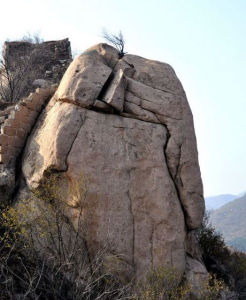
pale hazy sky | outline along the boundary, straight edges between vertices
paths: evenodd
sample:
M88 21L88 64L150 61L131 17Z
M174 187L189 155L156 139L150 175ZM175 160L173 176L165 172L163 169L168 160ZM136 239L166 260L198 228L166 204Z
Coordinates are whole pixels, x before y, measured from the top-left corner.
M113 0L35 0L9 0L1 2L0 27L0 44L6 39L18 39L28 32L33 33L38 32L45 40L58 39L69 37L74 51L79 53L92 45L102 41L101 32L104 27L113 33L122 30L126 40L126 50L131 53L158 60L171 64L181 80L188 97L193 112L198 145L200 163L206 196L225 193L239 193L246 190L245 174L246 170L246 84L245 80L246 64L246 0L125 0L121 1Z

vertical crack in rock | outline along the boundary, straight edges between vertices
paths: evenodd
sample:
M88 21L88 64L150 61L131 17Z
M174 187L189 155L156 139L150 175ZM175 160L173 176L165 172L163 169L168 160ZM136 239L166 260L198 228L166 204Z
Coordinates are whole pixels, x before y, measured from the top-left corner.
M183 205L181 199L181 197L178 185L176 181L176 177L178 176L173 177L169 164L167 156L166 151L171 135L167 125L162 123L162 124L166 129L167 132L166 141L163 148L165 162L166 162L167 169L171 180L172 180L174 186L177 194L177 196L179 200L180 205L184 215L184 219L186 220L186 213ZM176 174L177 175L180 164L181 153L180 151L179 163L177 167L177 171ZM181 147L182 149L182 146Z
M182 149L182 145L181 143L179 154L178 162L175 175L174 176L174 180L177 181L178 179L178 175L180 172L179 173L181 166L181 157ZM182 182L181 178L180 179Z
M124 98L126 85L126 81L123 70L119 69L114 75L113 79L110 81L106 91L105 92L102 96L102 100L109 104L111 106L117 111L121 113L122 111L123 113L124 103Z
M170 259L171 261L171 266L173 266L173 251L171 251Z
M129 210L132 217L132 236L133 234L132 239L132 265L134 268L135 262L135 223L133 211L132 204L132 200L130 195L130 191L128 189L127 194L127 195L129 199ZM129 178L130 176L130 171L129 173Z
M63 171L67 171L68 169L68 158L71 151L75 142L82 127L85 122L86 118L85 114L84 112L81 116L80 114L80 125L78 127L77 131L73 140L67 153L66 157L65 161L66 159L66 169Z
M122 113L124 108L124 103L125 99L124 95L126 90L127 83L125 75L125 68L121 68L117 69L117 65L120 60L121 62L120 58L115 64L112 69L112 71L108 78L104 84L96 100L94 101L96 102L97 99L110 105L114 110L113 112L118 112ZM131 69L134 69L134 65L126 63L130 66ZM95 107L95 103L94 104Z
M151 247L150 251L151 257L151 266L154 267L154 263L153 252L153 244L154 230L154 225L152 222L151 226L151 230L150 243L150 247Z
M112 71L108 78L104 84L97 98L98 99L104 102L106 101L103 100L105 95L113 80L115 75L114 76L114 72L112 69ZM96 102L96 99L95 100Z

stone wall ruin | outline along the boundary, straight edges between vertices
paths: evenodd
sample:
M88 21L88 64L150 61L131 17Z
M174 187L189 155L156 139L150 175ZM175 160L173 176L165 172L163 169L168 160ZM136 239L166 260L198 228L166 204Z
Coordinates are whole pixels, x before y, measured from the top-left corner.
M48 79L56 83L61 79L72 59L70 43L68 39L62 39L64 40L52 41L48 41L41 43L36 43L38 44L23 41L5 42L4 46L3 55L3 59L6 63L10 69L14 68L16 59L19 57L34 57L31 61L32 64L31 69L36 69L36 78L33 78L33 80L38 79Z
M5 76L0 74L1 85L0 96L0 101L11 102L13 103L24 97L26 97L38 87L47 87L52 84L58 83L61 79L72 59L70 43L68 39L64 39L57 41L49 41L41 43L34 43L22 41L5 42L3 49L3 64L2 73L5 74L10 71L12 83L14 84L9 84L10 80L6 80Z
M32 85L27 85L23 93L24 98L15 105L7 103L1 102L0 113L0 164L14 164L17 157L20 153L27 137L40 111L49 97L52 96L56 88L51 85L59 82L71 61L71 49L69 39L64 39L57 41L49 41L37 44L23 41L5 42L3 52L3 60L9 70L14 71L19 58L30 58L31 65L29 68L36 71L31 74L29 81L33 83ZM31 90L35 90L35 86L43 86L45 81L45 88L39 88L27 97Z
M33 93L32 93L26 98L20 101L15 106L11 106L0 113L0 164L9 165L14 165L17 157L21 152L25 144L26 139L32 128L36 120L39 113L44 106L47 101L54 93L57 87L53 86L49 88L39 88Z

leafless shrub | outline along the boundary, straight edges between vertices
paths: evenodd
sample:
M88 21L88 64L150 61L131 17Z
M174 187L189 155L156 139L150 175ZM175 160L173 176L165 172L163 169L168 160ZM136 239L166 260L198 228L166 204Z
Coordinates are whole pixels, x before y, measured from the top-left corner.
M44 41L43 38L41 38L39 33L37 32L36 32L32 34L29 32L25 34L21 39L21 41L37 44L42 43Z
M0 62L0 97L4 102L8 102L13 103L17 102L23 94L23 91L28 83L29 76L31 71L30 66L30 58L25 57L21 58L16 58L15 64L11 64L13 69L10 69L8 60L3 61L2 59Z
M187 285L180 285L180 278L178 273L175 269L171 267L166 266L164 267L159 267L149 271L145 279L141 281L136 285L135 290L135 300L169 300L167 299L178 300L187 299L190 294L190 287Z
M117 34L110 33L105 30L103 30L103 38L112 45L116 47L119 52L119 56L120 58L124 56L127 53L124 51L125 45L125 41L123 35L121 31Z
M40 52L36 50L31 52L31 53L23 51L23 55L9 58L8 56L3 57L3 52L0 61L0 99L4 102L14 103L18 101L21 97L26 96L26 91L28 91L32 83L33 79L38 72L37 68L32 68L33 64L38 58L40 56ZM19 40L21 41L31 43L40 43L43 41L38 34L32 35L28 34Z
M28 199L19 203L15 206L2 209L0 227L1 232L0 247L0 299L15 297L17 293L24 299L76 299L102 299L125 299L129 287L125 286L109 273L105 273L103 266L103 260L105 253L108 249L104 248L100 249L92 256L85 238L86 226L82 219L82 210L87 194L87 188L84 180L72 185L73 193L77 199L77 207L79 211L77 229L72 226L66 216L66 205L61 201L58 188L60 174L53 174L44 181L41 188L33 192L33 199Z

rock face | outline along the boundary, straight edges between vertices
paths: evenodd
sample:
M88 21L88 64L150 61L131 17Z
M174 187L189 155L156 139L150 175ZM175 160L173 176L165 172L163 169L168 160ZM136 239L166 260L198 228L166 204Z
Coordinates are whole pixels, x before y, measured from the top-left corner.
M63 185L74 183L79 180L82 173L88 180L88 191L82 215L88 229L86 236L89 247L92 252L102 245L109 243L111 254L118 254L130 270L140 276L146 273L150 268L161 265L170 265L176 268L182 277L187 263L187 255L185 245L187 234L200 226L204 212L203 194L192 115L183 89L172 68L167 64L132 55L126 55L120 59L117 50L106 44L99 44L89 49L73 61L66 72L54 96L40 117L26 146L22 164L22 169L28 189L37 188L48 170L61 172L65 178ZM68 213L71 220L76 227L79 209L71 203L71 193L65 200L70 208ZM189 269L194 259L189 257Z

